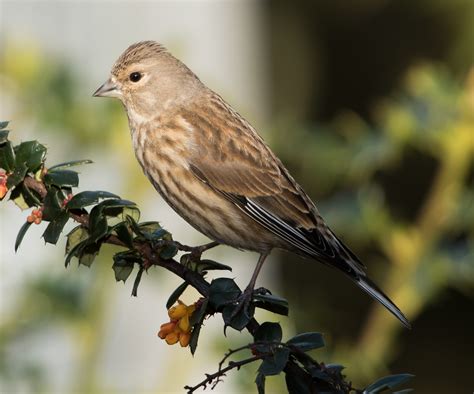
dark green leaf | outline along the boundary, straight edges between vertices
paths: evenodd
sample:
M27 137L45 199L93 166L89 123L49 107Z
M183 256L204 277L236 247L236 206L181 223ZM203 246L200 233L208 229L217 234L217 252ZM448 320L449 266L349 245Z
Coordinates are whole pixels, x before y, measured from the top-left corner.
M269 294L254 294L253 299L256 307L268 310L272 312L287 316L289 311L288 303L286 299Z
M8 141L8 138L9 130L0 130L0 146Z
M257 386L258 394L265 394L265 375L261 373L258 373L256 378L255 382Z
M72 258L73 257L79 257L81 254L83 250L87 245L88 243L88 239L84 240L85 241L80 242L71 248L66 257L65 262L65 268L69 265Z
M12 172L15 166L15 155L11 142L7 141L4 145L0 147L0 168L6 169L7 173Z
M86 228L81 225L79 225L72 230L67 234L66 253L67 254L78 244L84 241L89 237L88 232Z
M78 173L74 171L66 170L58 170L56 171L50 171L44 175L44 182L48 185L54 185L61 188L64 187L77 187L79 183Z
M170 296L166 304L166 308L168 309L171 308L183 293L186 289L188 287L189 283L185 281L181 285L176 288Z
M26 175L28 169L25 163L21 163L16 165L12 173L8 176L7 183L7 187L10 189L16 186L23 181Z
M160 258L164 259L165 260L171 259L177 254L178 250L178 249L175 244L170 244L163 247L160 252Z
M212 260L204 259L205 260L200 260L198 264L197 265L197 272L201 273L205 271L214 270L225 270L232 271L231 267Z
M139 224L138 225L138 226L142 232L151 234L157 231L163 230L159 222L147 221L149 222L143 222Z
M208 304L208 299L205 299L202 303L199 309L192 314L190 319L190 323L193 327L189 344L191 353L194 355L197 348L199 336L202 325L205 318Z
M117 260L114 259L114 263L112 267L114 271L116 281L123 281L124 283L132 272L134 267L134 263L130 261L124 260L123 259Z
M133 236L126 222L121 222L113 227L113 230L117 236L120 241L121 241L131 249L135 248L134 247L133 242Z
M208 299L203 299L198 305L196 310L194 312L190 317L190 325L193 326L199 323L202 323L206 315L208 303Z
M48 225L43 235L45 242L52 244L56 244L63 229L65 225L69 219L69 214L65 211L63 211L53 219Z
M307 351L324 347L324 342L322 334L314 332L309 332L305 333L299 334L289 340L286 344L297 347L301 350L305 352Z
M130 216L127 216L126 218L135 234L138 236L143 236L143 233L140 227L134 218Z
M55 170L57 170L69 168L75 166L86 164L90 164L94 162L91 160L85 159L87 160L78 160L62 163L55 165L49 168L50 171Z
M289 349L285 347L279 347L274 350L273 354L269 356L264 358L263 361L258 370L260 373L266 376L272 375L276 375L283 371L288 361L290 353Z
M282 330L280 324L272 322L265 322L260 325L254 336L255 342L281 342L282 336Z
M134 296L136 297L138 293L138 287L140 283L141 279L144 269L145 268L141 267L140 268L135 279L132 291L132 296Z
M37 170L44 160L47 151L46 147L41 144L37 141L28 141L22 143L15 148L15 153L16 157L15 161L17 166L22 164L26 164L27 168L31 171Z
M24 200L29 207L36 206L40 206L42 203L39 194L34 190L32 190L25 186L25 184L22 184L22 186L20 190ZM17 189L16 187L15 190Z
M63 212L62 205L62 194L57 188L53 187L49 189L44 201L43 219L48 221L52 221L57 216Z
M211 282L210 289L209 301L212 307L216 310L225 305L231 302L236 300L240 295L241 291L237 285L232 279L228 278L219 278L215 279Z
M299 367L298 368L302 372L298 374L291 372L285 373L285 379L288 391L289 394L312 394L313 391L308 381L309 380L307 374Z
M8 126L9 122L10 121L0 121L0 130L3 129L4 129Z
M67 206L68 209L76 209L81 208L97 203L100 199L113 198L120 198L116 195L105 191L87 191L76 194L68 203Z
M251 304L246 308L242 307L238 312L238 313L234 315L234 311L239 306L231 304L224 307L222 314L224 322L226 327L229 326L239 331L243 330L247 325L254 315L255 307Z
M396 375L392 375L384 377L378 380L367 387L363 392L363 394L376 394L388 389L392 389L407 382L415 376L411 374L398 374Z
M17 251L22 241L24 236L31 225L33 223L25 222L20 229L16 238L15 245L15 252Z
M89 226L90 238L91 242L96 242L107 234L109 230L106 217L103 213L103 207L99 204L92 209L89 216Z
M104 207L104 210L112 208L121 208L130 206L134 206L136 205L134 202L117 198L112 198L114 199L108 199L104 201L103 201L99 204Z
M78 254L79 260L79 265L83 265L89 267L90 267L98 254L100 250L101 244L94 243L90 243L86 245L82 249Z

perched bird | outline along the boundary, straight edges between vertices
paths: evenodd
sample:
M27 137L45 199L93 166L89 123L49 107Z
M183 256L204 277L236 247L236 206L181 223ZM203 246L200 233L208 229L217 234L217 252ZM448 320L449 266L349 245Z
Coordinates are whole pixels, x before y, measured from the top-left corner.
M410 327L408 320L392 301L367 277L364 265L327 226L312 201L252 126L216 93L203 84L192 71L157 42L143 41L132 45L120 56L112 68L110 78L95 92L94 96L118 98L125 106L136 156L145 174L166 202L191 225L214 241L203 249L221 244L260 253L260 257L251 280L238 303L245 306L251 299L257 276L266 258L275 247L290 251L338 269L395 315L405 326Z

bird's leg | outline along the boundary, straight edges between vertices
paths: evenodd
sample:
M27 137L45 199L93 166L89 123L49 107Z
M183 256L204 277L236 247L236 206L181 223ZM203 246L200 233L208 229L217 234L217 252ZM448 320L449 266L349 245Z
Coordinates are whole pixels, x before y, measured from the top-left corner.
M243 309L247 314L249 305L252 299L253 294L257 278L262 267L268 255L269 254L261 254L258 260L258 262L249 283L243 292L233 303L237 303L237 304L231 316L231 319L238 315L239 312Z

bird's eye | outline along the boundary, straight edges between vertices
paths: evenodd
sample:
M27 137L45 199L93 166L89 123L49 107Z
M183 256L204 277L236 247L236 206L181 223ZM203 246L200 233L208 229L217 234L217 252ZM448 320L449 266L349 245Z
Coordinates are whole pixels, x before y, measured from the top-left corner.
M135 83L139 81L142 78L142 74L139 72L134 72L129 75L130 82L131 81Z

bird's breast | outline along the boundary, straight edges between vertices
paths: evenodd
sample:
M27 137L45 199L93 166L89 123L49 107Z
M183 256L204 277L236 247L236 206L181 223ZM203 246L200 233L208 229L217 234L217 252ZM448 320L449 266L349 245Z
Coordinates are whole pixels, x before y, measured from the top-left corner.
M161 133L157 131L136 130L132 135L136 156L144 172L165 201L182 217L195 228L210 238L235 247L260 251L271 249L271 240L264 237L255 238L255 231L261 231L260 226L244 215L237 207L196 177L190 169L188 159L191 147L189 137L182 133L178 132L172 135ZM250 230L253 225L259 227L254 231Z

